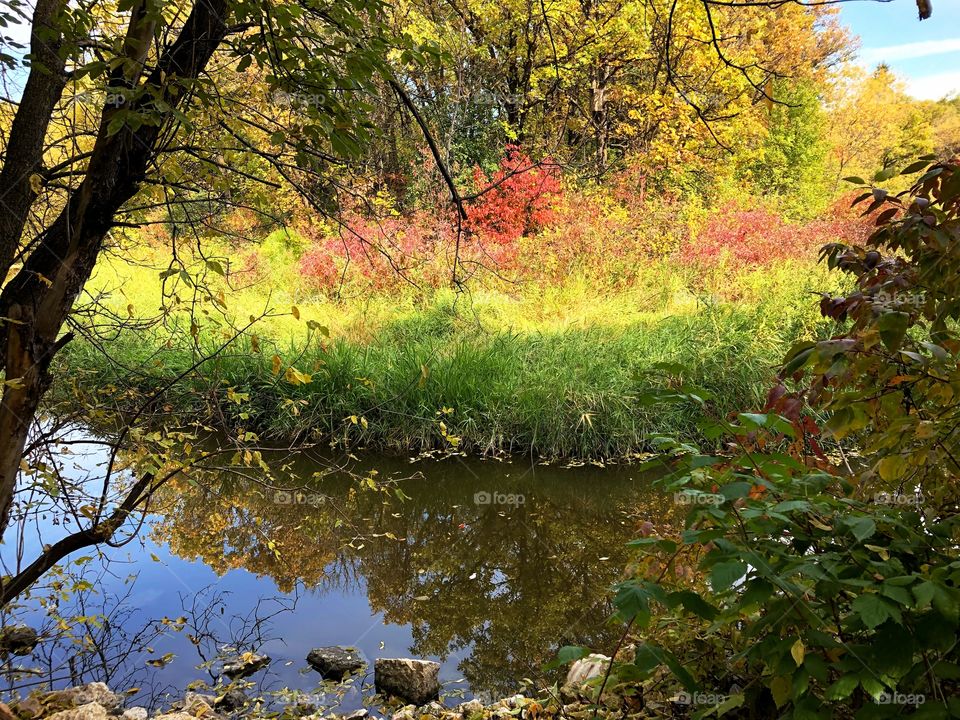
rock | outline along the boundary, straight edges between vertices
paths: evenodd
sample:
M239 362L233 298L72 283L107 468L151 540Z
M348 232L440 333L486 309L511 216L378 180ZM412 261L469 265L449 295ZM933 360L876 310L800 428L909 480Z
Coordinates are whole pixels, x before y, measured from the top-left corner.
M368 717L369 713L366 709L361 708L343 717L343 720L363 720Z
M16 656L23 656L30 655L33 651L39 640L37 633L30 627L22 625L4 628L0 633L0 653L9 654Z
M604 673L610 661L609 657L598 654L591 654L586 657L576 661L571 667L566 677L565 684L574 687L578 686Z
M223 674L232 679L247 677L268 666L271 660L268 656L251 653L245 653L242 655L232 659L225 663L223 667Z
M464 720L470 720L472 716L478 718L484 713L484 705L479 699L473 699L472 700L462 703L456 707L456 712L460 714Z
M307 701L301 700L291 707L287 708L288 712L294 716L303 718L314 715L317 711L316 705Z
M107 720L108 716L107 709L99 703L95 702L90 702L68 709L59 711L48 716L45 720Z
M401 708L392 715L391 720L414 720L416 709L416 705L406 705Z
M146 708L138 706L134 706L124 710L120 716L122 720L148 720L148 712Z
M363 668L365 663L356 649L337 646L323 647L312 649L306 659L307 663L325 679L341 681L349 674L355 673Z
M184 698L180 711L186 713L195 718L206 717L213 714L213 709L216 699L211 695L194 692L187 692Z
M34 718L42 716L45 710L43 705L39 701L39 695L32 694L23 699L13 703L14 714L19 717Z
M425 706L419 709L421 715L426 715L437 718L441 717L447 709L447 708L435 700Z
M483 703L477 699L473 699L457 706L457 712L463 716L465 720L469 720L471 716L483 713L484 709Z
M246 705L248 699L244 692L238 688L230 688L214 700L213 708L223 712L231 713L241 709Z
M11 709L6 703L0 702L0 720L17 720L17 717Z
M182 711L178 711L176 712L172 712L155 716L152 720L195 720L194 716Z
M439 663L414 659L396 658L382 658L375 661L375 686L378 693L387 696L395 696L409 703L419 706L438 698L441 687L438 677L440 667Z
M93 682L86 685L72 687L67 689L45 693L39 698L42 705L49 706L59 706L68 708L95 703L108 710L120 707L123 699L120 695L113 693L103 682Z

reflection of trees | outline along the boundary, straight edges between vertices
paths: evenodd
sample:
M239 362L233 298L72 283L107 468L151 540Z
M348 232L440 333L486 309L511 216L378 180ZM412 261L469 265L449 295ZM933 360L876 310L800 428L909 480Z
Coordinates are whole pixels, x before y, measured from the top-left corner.
M200 557L219 573L235 566L273 577L281 588L289 588L298 580L322 590L364 579L371 606L391 622L413 626L414 655L444 657L456 650L471 648L459 667L475 691L506 693L515 689L518 678L539 676L559 644L611 645L616 629L603 622L609 616L608 587L619 578L628 559L625 544L641 521L663 522L670 513L660 498L636 490L623 476L601 476L589 471L538 470L537 477L515 482L516 466L483 464L472 467L476 474L455 463L424 467L425 477L405 479L401 488L413 500L385 503L383 493L356 490L346 483L324 488L331 500L322 505L275 505L269 493L251 491L248 484L223 483L216 493L194 489L183 493L161 527L175 553L188 557ZM496 489L525 493L526 503L517 507L474 504L474 492Z

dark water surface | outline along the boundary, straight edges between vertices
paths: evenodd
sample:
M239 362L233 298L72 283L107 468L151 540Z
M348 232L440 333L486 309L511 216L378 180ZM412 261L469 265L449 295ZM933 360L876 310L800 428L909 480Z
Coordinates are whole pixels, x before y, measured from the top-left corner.
M99 604L113 613L118 650L113 684L137 683L144 697L168 687L175 694L197 679L212 683L219 670L214 647L225 643L271 656L271 667L251 678L263 691L288 687L315 693L320 677L305 666L309 649L327 645L355 646L371 664L376 657L417 657L439 661L446 693L491 697L514 693L523 677L542 683L556 679L542 668L564 644L584 644L604 650L614 644L618 629L606 621L611 612L608 589L621 576L629 557L625 546L645 520L659 525L672 509L634 466L562 468L533 464L527 459L500 461L454 458L413 462L406 458L364 456L352 464L353 476L336 473L318 477L326 462L303 454L280 461L285 478L295 478L298 487L225 473L180 483L165 494L144 539L80 564L94 588L86 611L94 615ZM175 625L142 648L136 642L138 629L160 618L190 618L182 632ZM62 685L70 684L70 648L48 648L46 666ZM357 690L342 702L346 709L362 704Z

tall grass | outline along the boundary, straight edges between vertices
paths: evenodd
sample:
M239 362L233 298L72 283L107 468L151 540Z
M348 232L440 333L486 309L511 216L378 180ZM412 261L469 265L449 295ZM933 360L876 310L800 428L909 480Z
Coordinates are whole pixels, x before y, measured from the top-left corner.
M455 446L473 452L523 452L546 457L619 458L650 449L650 437L659 433L696 437L696 409L651 410L641 399L644 389L663 382L688 383L712 392L712 411L722 413L760 405L785 347L798 336L822 330L807 289L796 282L796 269L738 278L738 300L724 300L704 288L692 294L674 273L615 296L600 297L574 281L549 293L514 296L493 292L469 298L441 291L427 300L395 299L393 312L377 311L374 322L362 311L343 302L329 341L303 345L303 320L272 326L255 353L246 338L187 375L165 398L166 410L279 439L309 436L338 442L401 449ZM131 409L147 394L184 371L218 340L211 336L197 350L186 330L145 341L142 333L121 333L107 348L111 363L91 343L71 342L60 360L76 381L55 391L51 406L96 405L110 413ZM307 384L293 384L273 370L273 354L313 377ZM680 376L665 378L650 374L661 362L683 365ZM300 311L317 315L334 312L338 305L326 304ZM109 389L91 403L92 388Z

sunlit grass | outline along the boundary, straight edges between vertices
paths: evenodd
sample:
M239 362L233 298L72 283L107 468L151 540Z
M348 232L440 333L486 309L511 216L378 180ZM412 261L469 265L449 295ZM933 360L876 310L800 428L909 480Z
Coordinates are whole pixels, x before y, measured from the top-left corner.
M545 456L616 458L651 449L650 437L661 433L698 437L695 407L652 411L642 400L643 391L668 380L653 373L660 363L678 363L686 369L668 381L701 387L712 393L712 413L760 406L785 347L798 337L826 331L811 292L828 286L830 278L808 265L742 273L736 277L692 278L685 270L663 263L647 267L629 290L610 294L574 277L561 287L477 286L462 294L446 289L423 293L408 290L335 300L309 293L289 278L231 290L214 274L209 294L223 292L222 303L201 302L189 315L197 325L197 339L189 333L188 302L145 340L142 333L123 333L108 345L115 364L105 363L101 351L84 342L71 343L64 356L77 380L75 392L89 395L89 388L135 387L142 395L175 376L223 341L225 328L269 307L284 314L261 321L244 337L178 384L167 403L173 412L212 419L278 439L309 436L406 450L417 447L457 447L479 452L522 452ZM105 264L90 284L116 312L149 315L162 303L160 269L145 262L139 265ZM283 372L289 365L311 376L307 384L290 383ZM143 396L135 393L119 402L111 395L114 409L132 406ZM176 288L183 301L194 290L181 281ZM249 398L238 403L226 399L228 389ZM67 391L59 393L56 402L76 403ZM274 375L274 354L280 358L281 372ZM309 335L312 322L324 327ZM297 304L299 320L289 312Z

